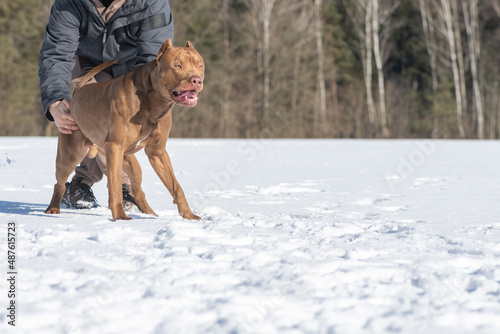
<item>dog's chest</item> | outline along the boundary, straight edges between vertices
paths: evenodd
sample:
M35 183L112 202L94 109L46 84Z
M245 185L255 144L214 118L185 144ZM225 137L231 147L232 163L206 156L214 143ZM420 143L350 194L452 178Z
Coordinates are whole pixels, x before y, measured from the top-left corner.
M137 148L141 148L146 146L149 141L148 138L149 140L149 135L147 135L147 136L141 139L137 142L135 147Z
M132 143L131 144L126 151L126 153L134 153L140 150L150 144L155 142L159 139L157 131L154 130L150 131L152 130L145 132L141 132L136 140Z

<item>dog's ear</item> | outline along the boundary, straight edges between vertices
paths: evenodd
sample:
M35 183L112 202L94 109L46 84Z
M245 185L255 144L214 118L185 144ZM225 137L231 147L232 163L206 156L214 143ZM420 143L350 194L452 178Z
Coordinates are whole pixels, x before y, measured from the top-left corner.
M172 44L171 39L167 39L165 43L163 44L158 53L156 59L156 61L159 61L163 55L168 51L166 50L172 47Z
M190 48L194 48L191 42L189 41L187 41L186 47Z

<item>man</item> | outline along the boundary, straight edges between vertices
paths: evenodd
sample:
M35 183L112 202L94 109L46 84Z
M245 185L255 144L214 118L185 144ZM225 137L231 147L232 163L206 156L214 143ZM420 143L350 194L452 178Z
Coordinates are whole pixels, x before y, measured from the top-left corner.
M64 134L69 134L79 129L70 113L70 83L74 83L93 67L110 60L119 60L116 64L95 76L96 81L103 81L118 77L137 67L154 59L162 44L169 38L173 40L173 17L167 0L55 0L47 27L39 61L39 73L42 107L47 119L54 121L59 131ZM66 184L67 188L62 202L73 208L82 208L98 206L91 188L93 184L101 180L106 166L105 158L101 153L94 159L85 158L75 170L75 174L71 182ZM129 207L136 202L130 192L130 181L125 173L122 173L124 207Z

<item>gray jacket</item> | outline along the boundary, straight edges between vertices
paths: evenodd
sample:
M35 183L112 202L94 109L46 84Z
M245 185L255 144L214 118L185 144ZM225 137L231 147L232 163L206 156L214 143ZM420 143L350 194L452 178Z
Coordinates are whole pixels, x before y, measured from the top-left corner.
M47 27L39 59L39 74L42 106L47 119L54 120L48 111L49 106L56 101L64 99L70 99L70 82L72 78L72 71L75 65L75 55L86 57L96 65L111 60L119 60L111 69L113 77L117 77L137 67L154 59L162 44L169 38L173 39L173 19L168 0L115 0L108 9L99 7L100 3L92 0L55 0Z

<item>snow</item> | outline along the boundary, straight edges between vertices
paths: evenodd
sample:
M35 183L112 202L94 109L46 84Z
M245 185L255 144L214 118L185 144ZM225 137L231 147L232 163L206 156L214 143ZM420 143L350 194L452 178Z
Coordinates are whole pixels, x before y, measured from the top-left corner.
M144 171L143 187L151 207L159 214L157 218L132 211L133 221L111 221L105 182L96 183L94 191L102 207L86 210L63 209L61 215L44 215L53 190L56 138L4 138L0 138L0 221L2 225L0 257L4 269L0 273L0 333L10 333L340 333L500 333L500 141L375 140L216 140L170 139L167 146L176 174L194 213L202 217L201 222L181 219L170 195L158 179L143 152L136 154ZM17 223L17 328L7 325L7 222Z

